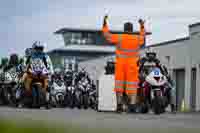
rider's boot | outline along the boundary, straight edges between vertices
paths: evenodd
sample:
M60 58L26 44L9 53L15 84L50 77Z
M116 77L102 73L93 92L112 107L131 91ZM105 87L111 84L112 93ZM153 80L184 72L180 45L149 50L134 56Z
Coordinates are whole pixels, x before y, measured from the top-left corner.
M48 87L48 80L45 80L45 84L44 87L46 88L45 91L46 89L45 94L46 100L45 98L46 102L46 108L49 109L51 108L50 97L50 87Z
M130 100L128 101L130 101L128 105L128 113L137 113L138 105L136 104L137 100L136 102L137 98L137 95L135 94L128 94L128 96Z
M171 110L172 113L176 113L176 108L174 104L170 104Z
M122 97L123 97L122 93L116 93L117 101L117 108L116 112L119 113L123 112L123 108Z

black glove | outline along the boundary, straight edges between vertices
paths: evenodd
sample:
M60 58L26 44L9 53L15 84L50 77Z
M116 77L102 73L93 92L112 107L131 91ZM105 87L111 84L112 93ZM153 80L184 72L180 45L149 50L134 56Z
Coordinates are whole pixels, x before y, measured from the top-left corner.
M107 23L108 15L105 15L104 18L103 25L104 27Z
M145 21L141 19L140 18L138 22L141 24L144 24Z
M145 21L141 19L138 20L140 21L138 21L141 27L143 28L144 26Z

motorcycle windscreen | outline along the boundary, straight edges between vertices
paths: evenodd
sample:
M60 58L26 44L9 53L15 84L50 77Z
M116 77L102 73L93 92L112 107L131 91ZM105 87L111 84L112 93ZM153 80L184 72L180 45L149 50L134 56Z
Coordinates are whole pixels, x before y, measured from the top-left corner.
M113 92L114 88L114 83L115 85L114 79L114 75L106 75L102 74L99 79L98 96L98 110L101 111L116 111L117 104L116 101L116 96L114 90Z

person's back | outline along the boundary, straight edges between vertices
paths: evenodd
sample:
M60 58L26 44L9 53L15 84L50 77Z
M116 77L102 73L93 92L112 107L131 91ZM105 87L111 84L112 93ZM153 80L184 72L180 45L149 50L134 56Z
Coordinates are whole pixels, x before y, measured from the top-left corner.
M4 67L4 70L5 72L10 70L12 68L16 67L16 69L19 64L19 58L17 54L11 54L10 57L8 64Z
M132 23L128 22L124 24L124 34L113 34L109 32L109 29L107 24L107 20L108 16L105 16L104 18L102 31L107 41L111 43L116 45L116 49L115 54L116 54L115 75L115 86L114 91L116 92L117 98L117 111L121 112L122 108L122 98L124 93L126 93L130 99L130 103L128 103L128 107L130 112L134 111L136 106L136 102L138 85L139 82L138 77L138 69L137 62L139 58L139 52L140 48L144 45L145 41L145 34L144 21L140 19L139 21L140 27L140 31L139 35L134 35L133 32L133 27Z
M40 53L36 52L32 54L29 58L30 58L28 63L27 66L29 64L30 66L30 64L34 59L38 59L42 60L42 61L47 69L48 69L49 73L53 74L53 66L50 58L46 53L42 52L41 53L39 52Z

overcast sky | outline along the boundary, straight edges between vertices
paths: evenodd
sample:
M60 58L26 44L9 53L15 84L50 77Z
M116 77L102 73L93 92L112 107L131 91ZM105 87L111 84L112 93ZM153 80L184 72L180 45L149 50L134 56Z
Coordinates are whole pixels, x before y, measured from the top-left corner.
M61 36L52 34L60 28L67 27L100 29L102 24L102 20L105 13L109 13L109 22L111 29L123 30L123 22L129 21L133 22L136 30L138 27L137 20L141 17L145 19L147 29L153 33L151 37L148 38L147 45L187 36L188 34L188 25L193 23L200 22L200 10L199 6L200 2L197 0L5 0L0 2L0 56L6 56L13 52L23 53L24 49L31 46L34 40L40 40L47 43L47 49L51 49L59 47L63 45L63 40Z

